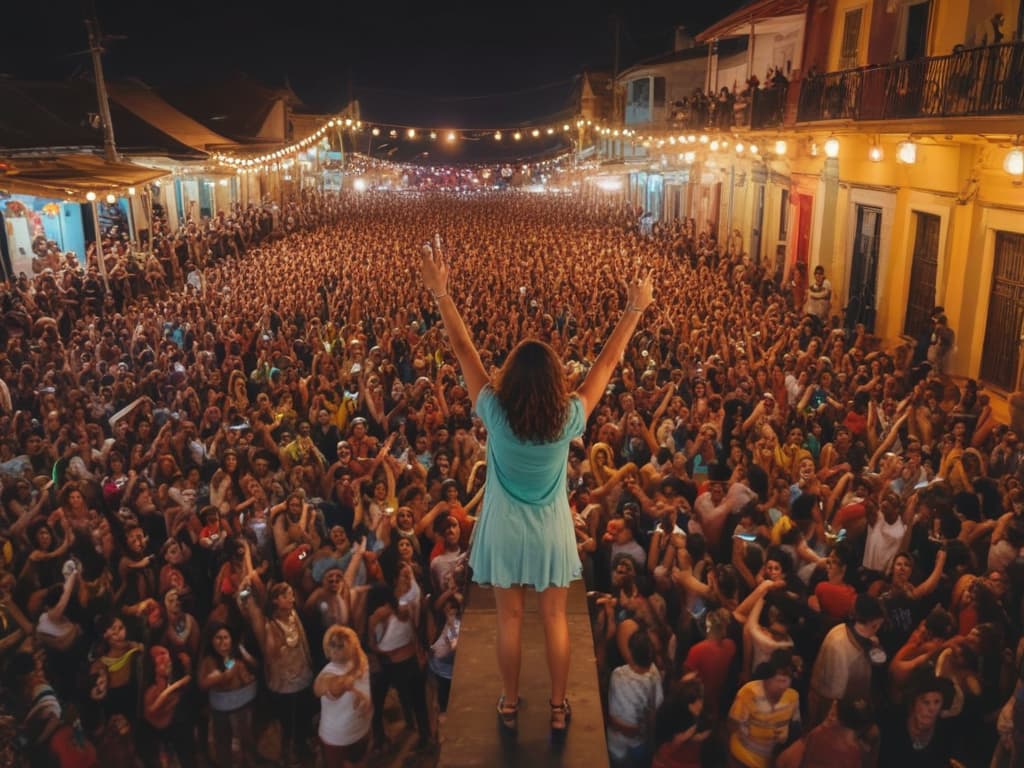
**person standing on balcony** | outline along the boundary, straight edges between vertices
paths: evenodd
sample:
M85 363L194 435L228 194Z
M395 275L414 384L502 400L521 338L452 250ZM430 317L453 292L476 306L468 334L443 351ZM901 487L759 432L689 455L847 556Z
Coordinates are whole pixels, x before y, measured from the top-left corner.
M824 267L819 264L814 271L814 281L808 286L807 300L805 306L805 313L817 317L823 324L827 324L831 313L832 287L830 281L826 279Z

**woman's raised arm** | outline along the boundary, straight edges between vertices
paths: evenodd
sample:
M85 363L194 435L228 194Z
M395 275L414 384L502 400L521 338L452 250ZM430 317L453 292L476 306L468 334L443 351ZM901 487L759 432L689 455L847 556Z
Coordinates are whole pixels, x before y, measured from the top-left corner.
M449 268L442 254L440 235L435 234L433 243L424 243L421 249L421 273L424 283L432 295L438 307L454 353L459 363L470 399L475 406L479 392L489 382L489 378L463 320L448 291Z
M653 300L653 287L650 272L641 278L638 266L631 282L627 284L627 299L624 313L604 345L600 353L577 392L583 402L586 419L590 416L593 409L599 401L616 366L622 357L628 343L643 313Z

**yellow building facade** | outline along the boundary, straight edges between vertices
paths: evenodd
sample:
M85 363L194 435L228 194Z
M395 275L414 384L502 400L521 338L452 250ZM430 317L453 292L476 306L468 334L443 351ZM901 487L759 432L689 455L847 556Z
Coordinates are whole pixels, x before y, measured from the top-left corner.
M790 73L785 114L778 125L741 127L711 134L720 143L716 153L701 145L702 181L722 184L721 206L715 226L721 239L738 229L753 259L779 262L788 280L801 263L809 273L820 263L834 286L834 308L848 310L849 322L864 322L889 348L927 330L931 308L942 306L957 337L948 372L981 380L994 389L1010 392L1020 388L1024 338L1024 194L1019 155L1024 129L1024 38L1020 0L839 0L798 4L783 0L750 3L697 38L709 42L762 29L773 19L802 13L806 24L800 67Z

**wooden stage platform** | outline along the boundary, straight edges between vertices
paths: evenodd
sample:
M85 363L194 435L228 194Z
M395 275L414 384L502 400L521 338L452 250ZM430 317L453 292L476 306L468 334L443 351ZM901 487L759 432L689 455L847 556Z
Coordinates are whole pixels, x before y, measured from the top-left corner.
M496 621L493 591L475 585L471 587L463 617L450 700L445 723L441 730L440 768L514 767L583 766L590 768L606 768L608 761L590 621L583 582L578 580L571 586L568 602L568 617L572 655L568 690L572 709L572 722L562 744L552 744L549 725L549 699L550 689L542 626L536 608L536 594L528 591L523 630L523 647L518 735L513 741L503 737L496 713L496 705L501 689L495 654Z

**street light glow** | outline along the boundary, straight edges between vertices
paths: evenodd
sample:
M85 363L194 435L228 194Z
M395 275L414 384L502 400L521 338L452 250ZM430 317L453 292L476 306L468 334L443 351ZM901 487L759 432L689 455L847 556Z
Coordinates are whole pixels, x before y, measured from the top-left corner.
M1024 150L1018 146L1010 150L1004 159L1003 168L1006 173L1017 178L1024 176Z
M917 157L917 146L913 141L909 141L900 142L897 146L897 161L903 164L912 165L916 163Z

